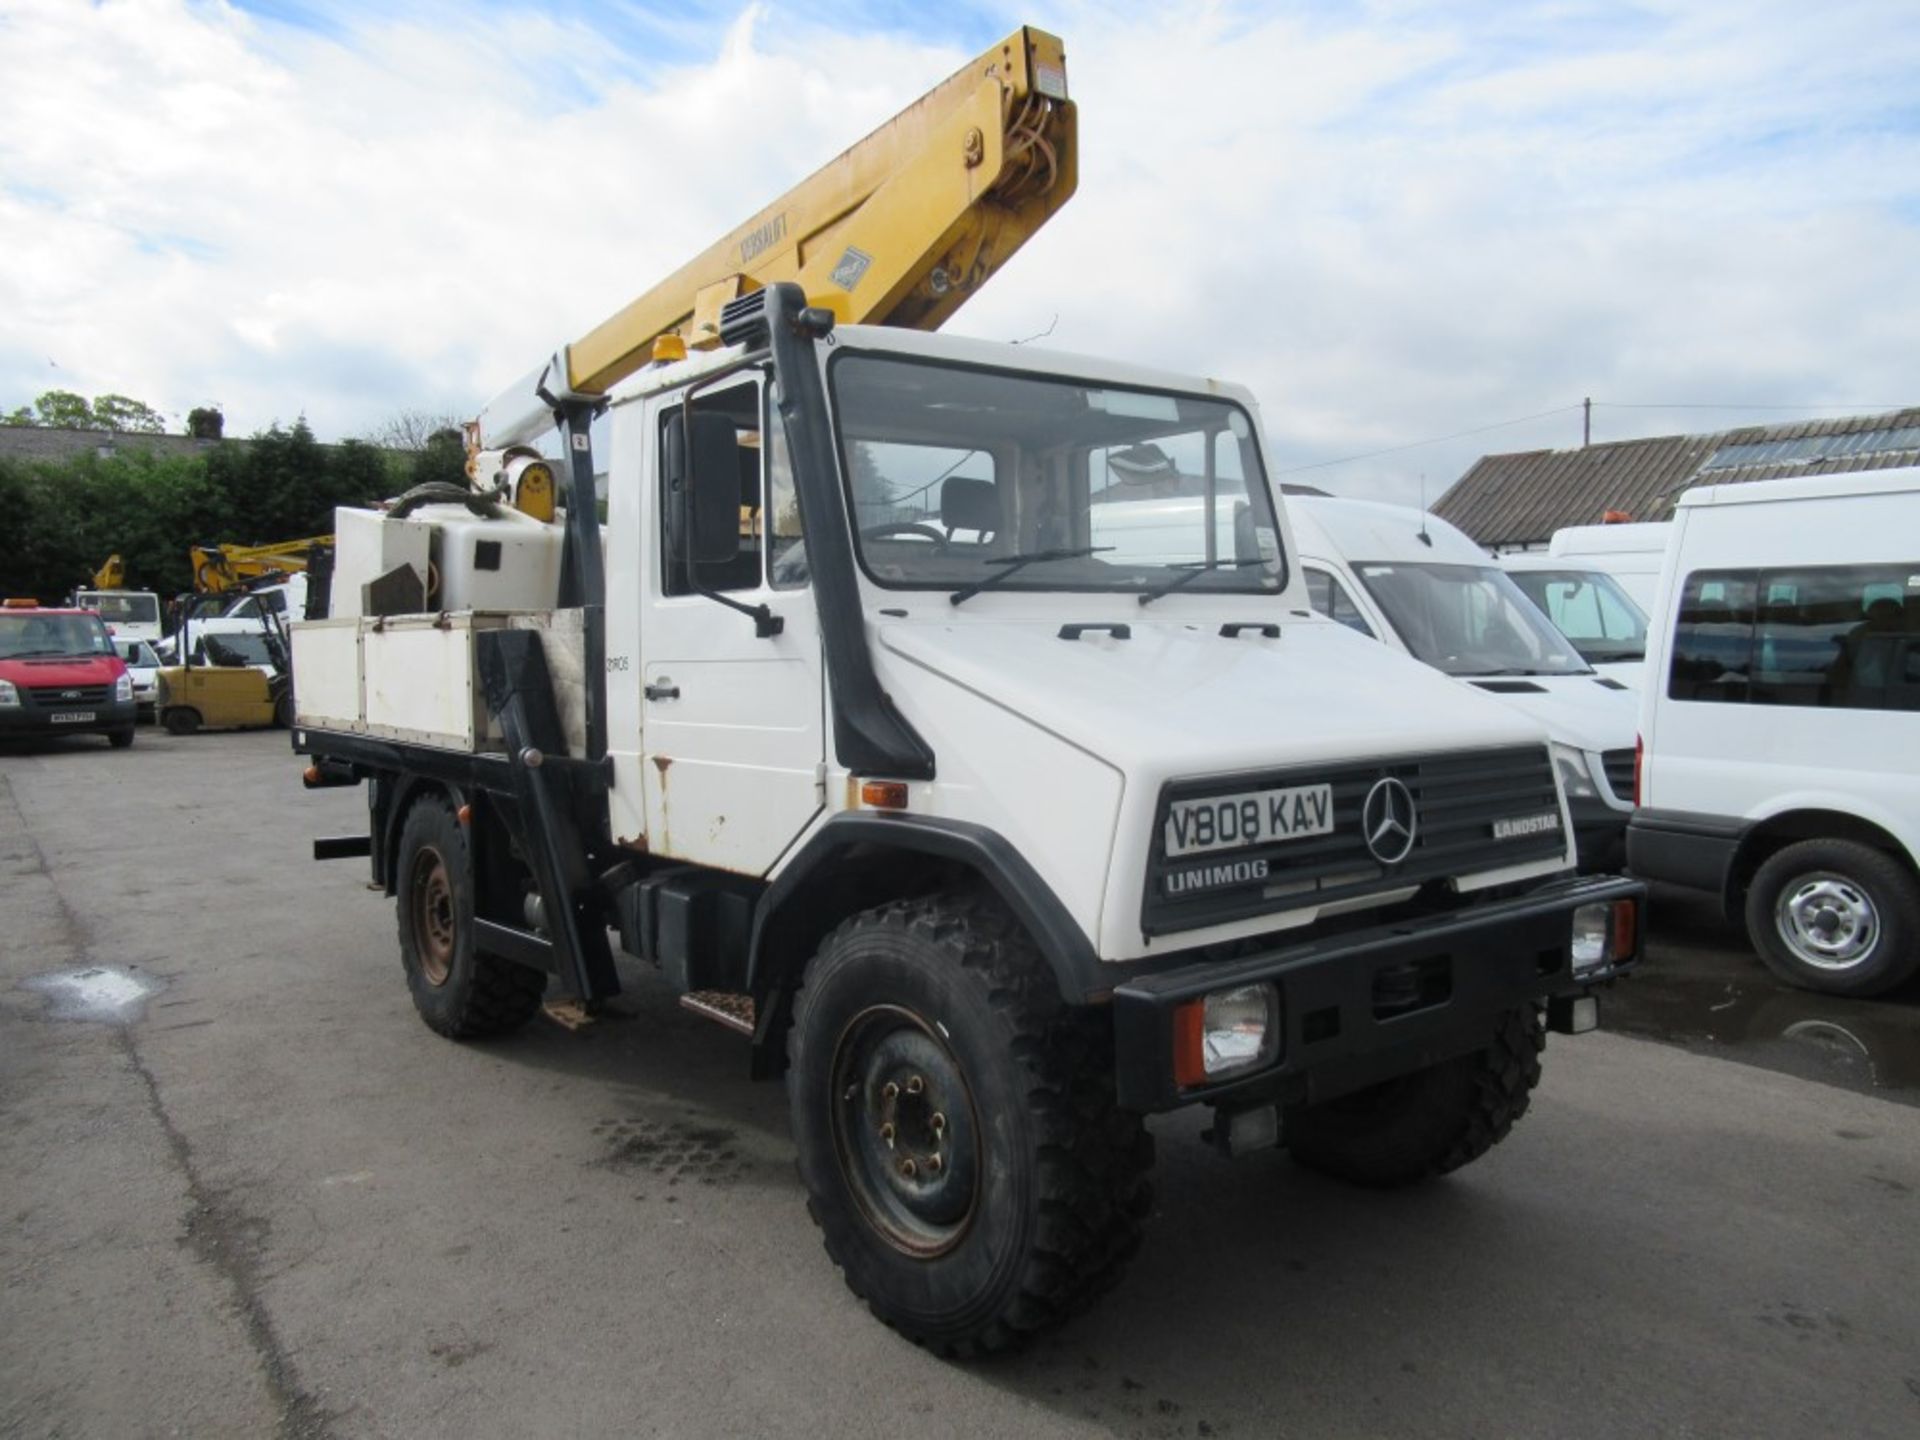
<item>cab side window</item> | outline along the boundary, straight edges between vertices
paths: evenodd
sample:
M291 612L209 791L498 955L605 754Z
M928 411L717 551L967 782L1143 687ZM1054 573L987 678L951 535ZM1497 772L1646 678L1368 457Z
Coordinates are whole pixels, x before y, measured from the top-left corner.
M1347 591L1331 573L1309 565L1305 570L1311 609L1369 638L1377 638Z

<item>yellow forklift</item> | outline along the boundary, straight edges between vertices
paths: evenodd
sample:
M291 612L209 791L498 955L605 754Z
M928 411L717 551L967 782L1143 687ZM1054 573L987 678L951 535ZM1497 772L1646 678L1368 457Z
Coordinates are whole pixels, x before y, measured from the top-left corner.
M158 717L168 733L181 737L203 729L224 730L292 726L293 706L289 652L284 628L277 615L268 616L268 630L210 631L189 616L182 624L176 649L180 662L159 670Z

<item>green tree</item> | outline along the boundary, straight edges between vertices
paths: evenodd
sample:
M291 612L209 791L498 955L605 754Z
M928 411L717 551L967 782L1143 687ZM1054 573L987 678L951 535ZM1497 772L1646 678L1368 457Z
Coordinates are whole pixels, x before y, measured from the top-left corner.
M99 430L126 433L165 433L164 417L147 404L119 394L102 394L91 401L76 392L65 390L48 390L37 397L31 406L20 406L0 419L6 426Z
M223 412L216 406L208 407L196 407L189 411L187 417L187 433L195 439L208 440L222 439L224 424Z
M44 392L36 398L31 407L21 406L8 415L7 424L15 426L33 426L49 428L95 429L90 401L76 392L55 389Z
M92 404L93 427L123 433L164 433L166 428L163 416L144 403L119 394L105 394L95 398Z
M431 435L425 447L412 456L407 481L409 487L430 483L440 483L466 487L468 483L464 437L461 431L451 428L444 428Z

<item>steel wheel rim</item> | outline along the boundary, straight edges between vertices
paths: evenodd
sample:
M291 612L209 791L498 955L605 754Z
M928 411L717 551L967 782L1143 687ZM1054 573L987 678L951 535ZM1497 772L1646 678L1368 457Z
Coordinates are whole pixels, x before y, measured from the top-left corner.
M444 859L436 849L425 846L414 858L410 887L413 928L422 974L429 984L437 987L445 984L451 973L457 933L451 881Z
M1881 932L1880 918L1870 893L1859 883L1840 873L1821 871L1798 877L1783 889L1775 908L1776 932L1798 960L1823 971L1843 971L1863 963L1877 947Z
M977 1211L981 1176L980 1129L969 1085L943 1035L923 1018L901 1006L883 1005L864 1009L849 1022L836 1042L831 1072L830 1115L834 1151L848 1189L869 1225L893 1248L915 1259L932 1259L955 1248L967 1232Z

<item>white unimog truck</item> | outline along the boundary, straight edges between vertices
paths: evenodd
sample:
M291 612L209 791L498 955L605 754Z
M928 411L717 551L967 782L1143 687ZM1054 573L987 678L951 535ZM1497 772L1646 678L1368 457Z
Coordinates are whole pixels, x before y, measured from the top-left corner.
M550 989L590 1008L620 990L612 948L655 966L691 1006L749 1033L754 1073L787 1080L801 1172L829 1253L880 1319L947 1354L996 1352L1084 1305L1116 1280L1149 1212L1150 1114L1204 1103L1225 1150L1284 1144L1301 1163L1367 1185L1402 1185L1471 1162L1508 1133L1538 1079L1545 1031L1592 1028L1598 987L1634 961L1640 888L1629 880L1575 877L1568 816L1544 735L1510 709L1312 613L1247 392L1214 381L844 320L885 313L849 300L884 245L842 232L794 260L799 284L754 272L707 322L685 306L674 327L712 346L612 379L575 345L477 422L474 491L409 495L383 512L340 512L331 619L295 626L298 748L309 785L366 784L368 833L315 843L317 856L364 855L398 905L400 950L413 1000L430 1027L454 1038L499 1035L532 1018ZM1070 164L1071 112L1050 38L1024 30L985 71L993 111L1051 127L1055 166ZM931 256L895 267L923 299L958 241L941 221ZM605 530L596 520L590 424L608 413ZM776 205L739 233L815 234ZM514 448L557 421L565 464ZM909 156L937 151L945 130L924 115ZM987 174L1009 167L990 138Z

